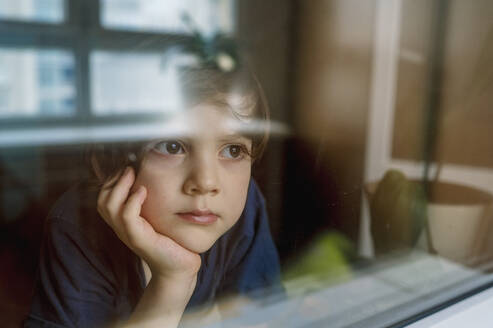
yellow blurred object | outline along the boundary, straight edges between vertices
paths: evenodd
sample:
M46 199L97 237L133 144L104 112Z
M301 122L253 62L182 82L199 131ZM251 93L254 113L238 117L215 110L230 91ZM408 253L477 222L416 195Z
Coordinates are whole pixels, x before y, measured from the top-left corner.
M294 289L302 289L315 282L326 284L332 281L339 281L351 278L352 272L349 262L349 258L355 253L355 247L352 242L339 232L328 232L317 237L309 247L302 257L294 261L283 271L283 278L288 294Z

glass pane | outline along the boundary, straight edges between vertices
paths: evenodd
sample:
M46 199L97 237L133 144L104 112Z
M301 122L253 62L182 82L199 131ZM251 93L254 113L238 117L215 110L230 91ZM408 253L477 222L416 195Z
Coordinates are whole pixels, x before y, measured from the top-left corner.
M63 0L0 0L0 19L36 21L42 22L57 23L63 22L65 17L64 8L65 1Z
M175 77L173 65L163 66L163 53L141 53L101 51L97 51L91 54L90 62L91 72L91 81L92 109L96 115L142 113L159 113L174 111L177 107L177 92L173 91Z
M105 48L104 39L83 58L89 64L75 67L83 92L76 97L89 107L93 116L71 115L69 124L20 126L0 120L0 282L0 307L1 327L20 327L31 310L26 326L65 324L87 318L77 326L103 327L132 316L133 309L147 305L150 314L169 307L139 296L152 294L156 283L142 284L147 265L140 259L160 259L165 263L149 262L152 273L160 265L166 283L185 293L190 299L163 297L173 310L187 306L185 313L174 313L181 327L400 327L445 306L444 321L420 327L493 327L489 320L476 317L461 325L449 323L462 313L446 306L493 285L493 18L493 0L445 1L414 0L388 1L242 1L238 9L243 53L228 71L215 72L186 64L183 56L163 57L163 50L138 46L150 38L132 32L135 48ZM74 66L70 53L29 49L3 49L0 44L0 81L4 114L19 115L21 108L32 108L35 115L50 91L43 89L62 78L71 87L74 69L59 75L58 65ZM131 220L150 226L141 246L121 234L121 225L106 225L95 204L103 183L118 176L129 165L137 173L118 185L141 199ZM121 214L106 210L108 223L120 221ZM179 111L181 94L189 108L185 115ZM145 309L138 315L144 323L165 318L145 317ZM101 0L72 0L91 6ZM249 59L251 71L244 69L243 55ZM45 71L37 67L43 53ZM167 113L158 118L140 113ZM196 282L192 293L187 276ZM56 304L67 304L61 315ZM122 198L116 206L128 209ZM467 314L473 304L463 304ZM85 55L74 48L73 56ZM176 272L184 279L172 280Z
M233 0L171 0L167 1L155 0L102 0L101 22L104 27L121 29L166 31L173 32L186 32L191 30L184 24L182 16L186 13L191 17L193 24L197 26L199 30L206 34L216 31L231 32L233 29Z
M48 116L65 116L74 114L76 93L75 88L75 75L74 58L70 52L62 50L48 50L0 48L0 118Z

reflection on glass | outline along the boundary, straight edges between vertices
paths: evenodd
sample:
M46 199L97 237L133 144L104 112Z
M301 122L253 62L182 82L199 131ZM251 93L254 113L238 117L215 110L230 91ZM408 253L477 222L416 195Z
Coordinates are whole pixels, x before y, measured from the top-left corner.
M61 23L64 19L64 0L0 0L0 19L32 21L55 23Z
M74 114L76 93L75 88L74 57L68 51L60 50L40 50L30 49L0 48L0 118L50 116L65 116Z
M97 115L140 113L161 113L173 111L177 108L177 97L174 68L170 60L167 65L163 65L163 53L142 53L97 51L91 54L91 101L93 112Z
M232 26L233 0L170 0L166 1L156 0L103 0L101 3L101 18L103 26L111 28L137 30L147 30L177 32L189 32L189 28L183 23L182 15L185 13L190 15L195 25L204 33L211 33L220 30L226 32L231 32L233 28Z
M255 179L264 196L269 228L279 252L284 295L238 292L237 298L220 298L223 287L209 299L213 309L185 312L180 327L205 327L208 313L223 327L396 327L493 284L493 117L491 107L493 100L493 0L445 1L412 0L352 3L347 1L298 1L294 11L290 1L276 1L276 7L261 1L244 1L238 9L247 54L269 101L272 120L270 139L263 158L232 172L235 162L219 166L218 162L193 162L190 154L202 151L223 160L249 138L257 139L256 121L246 119L231 125L239 136L229 134L211 146L205 132L215 132L225 120L206 107L191 112L209 120L184 118L178 125L170 112L180 110L180 80L210 58L197 58L186 71L185 57L166 54L160 49L134 46L147 43L149 35L128 30L165 30L154 38L169 38L169 31L183 33L182 9L191 5L193 21L199 24L215 23L205 32L223 28L223 20L210 17L229 17L209 8L231 8L233 1L74 0L100 10L104 28L123 29L106 33L135 41L133 46L113 48L103 40L87 43L87 49L72 48L81 64L68 52L0 47L0 134L0 235L0 272L10 269L6 286L0 287L0 313L9 313L11 303L21 304L6 326L18 326L28 313L34 284L41 240L54 240L41 229L53 204L70 205L66 198L56 203L63 192L81 181L90 182L85 153L98 174L106 168L95 164L95 159L109 157L103 163L133 166L154 186L156 182L150 168L138 165L144 156L150 155L156 172L172 175L189 173L179 181L194 181L212 166L211 178L219 177L219 187L237 171ZM91 198L85 209L69 218L96 219L90 230L80 230L72 240L96 239L101 226L102 249L82 242L66 252L68 273L76 259L123 270L97 270L106 282L114 273L139 279L133 286L142 287L136 264L125 265L139 254L113 257L109 242L120 245L118 239L106 239L108 228L97 214L95 200ZM257 267L272 268L274 262L265 258L268 248L261 247L257 257L237 256L223 275L212 269L211 284L198 280L206 289L259 277ZM20 126L1 119L20 116L67 115L75 112L75 97L88 106L91 117L72 115L69 126ZM126 288L118 279L111 289L98 284L79 299L72 317L100 318L86 306L95 294L112 296L106 304L118 305ZM203 96L204 105L229 104L229 109L251 104L232 93L227 102ZM63 277L49 280L79 290L75 279ZM146 207L156 197L156 189L172 186L166 180L146 195ZM204 198L214 211L218 193L235 191L229 187ZM216 52L217 68L232 72L236 65L222 65L223 54ZM290 127L289 134L275 133L278 119ZM74 22L86 21L89 31L97 31L99 23L79 17ZM32 313L32 318L52 319L52 313ZM35 40L37 32L26 28L25 35ZM106 266L103 256L122 266ZM76 92L74 72L82 75ZM195 128L192 135L173 128ZM71 225L66 233L55 237L73 237ZM85 38L85 29L76 29L74 33ZM92 265L80 273L95 273ZM212 251L202 258L212 262ZM262 237L256 230L245 235ZM56 301L67 301L67 292ZM170 163L177 154L183 160ZM246 236L236 245L243 248ZM208 78L204 86L216 85ZM166 203L173 207L178 198ZM49 258L45 263L60 263ZM52 25L51 31L63 29ZM264 98L260 95L245 100Z

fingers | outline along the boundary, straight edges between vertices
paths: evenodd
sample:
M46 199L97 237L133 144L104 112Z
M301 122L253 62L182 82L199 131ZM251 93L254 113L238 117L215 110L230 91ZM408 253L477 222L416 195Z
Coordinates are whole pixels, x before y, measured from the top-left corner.
M101 202L101 204L106 204L106 201L112 190L113 185L123 176L124 176L128 169L127 167L124 172L122 174L118 174L105 183L102 187L98 198L98 206Z
M128 167L118 180L114 186L109 182L103 186L98 196L98 211L107 223L124 243L130 248L135 251L138 249L144 249L149 241L149 237L154 231L148 222L140 216L142 205L147 195L146 187L140 186L137 191L131 193L131 188L135 180L135 175L133 169Z
M146 187L140 186L137 191L130 195L125 205L123 206L121 214L121 223L123 226L126 233L129 244L134 248L140 249L145 247L145 243L149 241L148 239L149 235L147 230L153 229L147 221L140 216L142 205L147 195Z
M123 204L127 198L131 187L135 179L134 173L132 168L128 167L127 168L112 188L111 185L114 181L107 182L102 188L98 196L98 211L110 226L114 227L114 221L118 216Z
M122 206L125 202L129 195L130 189L135 179L134 171L131 167L127 167L124 173L112 189L106 201L106 207L110 215L114 216L118 215Z

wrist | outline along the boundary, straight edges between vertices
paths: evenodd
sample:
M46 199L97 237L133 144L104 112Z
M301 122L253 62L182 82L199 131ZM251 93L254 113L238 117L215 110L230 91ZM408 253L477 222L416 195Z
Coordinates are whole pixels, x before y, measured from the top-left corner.
M154 280L154 283L161 285L162 284L171 284L171 283L183 285L188 283L195 282L197 278L198 273L200 266L195 269L180 269L176 268L172 269L162 269L150 267L151 275L151 280Z
M150 281L148 286L155 290L159 293L176 295L176 297L184 296L182 297L190 297L195 287L197 279L197 273L192 273L188 274L184 273L180 274L172 274L168 273L164 274L157 273L153 273Z
M196 277L176 277L153 275L147 286L141 299L130 319L127 323L130 327L136 326L137 327L176 327L178 324L195 287Z

